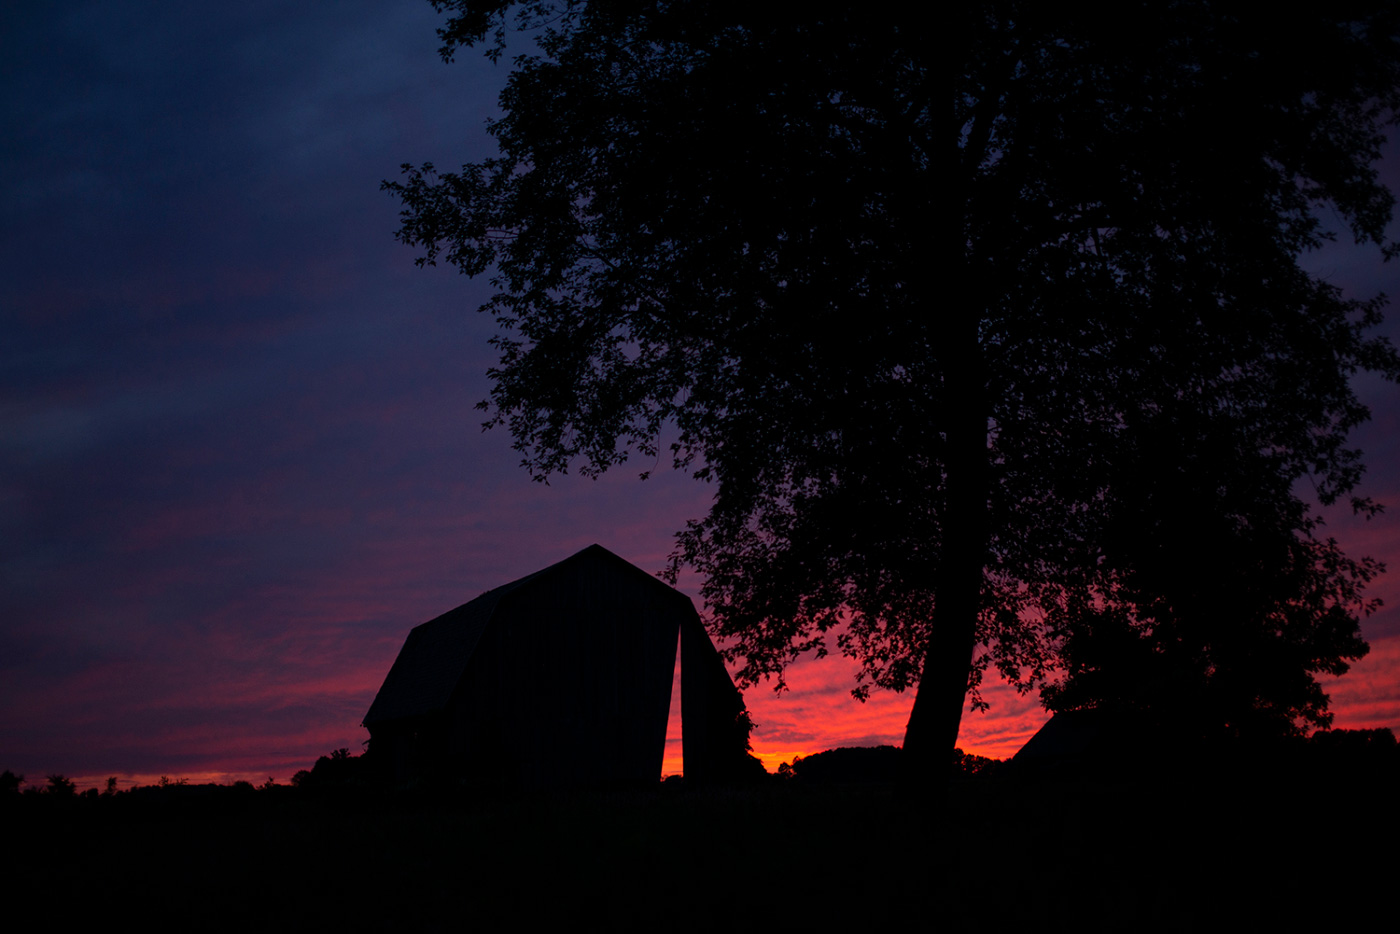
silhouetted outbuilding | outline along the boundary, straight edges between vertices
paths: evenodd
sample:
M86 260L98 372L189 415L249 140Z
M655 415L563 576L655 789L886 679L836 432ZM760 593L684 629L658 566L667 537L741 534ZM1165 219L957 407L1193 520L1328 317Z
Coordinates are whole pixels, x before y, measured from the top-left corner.
M1095 708L1057 712L1037 731L1016 754L1012 760L1016 765L1078 763L1118 754L1127 724L1125 717L1117 711Z
M1162 763L1179 754L1185 745L1178 730L1162 717L1151 717L1148 712L1106 706L1057 712L1034 734L1008 763L1014 774L1064 774L1126 770L1152 765L1160 769Z
M412 630L364 719L373 755L398 783L419 778L443 778L491 784L628 783L656 782L660 777L678 641L680 648L684 762L687 782L725 779L742 774L747 764L748 722L743 702L688 597L596 544L554 565L488 592Z

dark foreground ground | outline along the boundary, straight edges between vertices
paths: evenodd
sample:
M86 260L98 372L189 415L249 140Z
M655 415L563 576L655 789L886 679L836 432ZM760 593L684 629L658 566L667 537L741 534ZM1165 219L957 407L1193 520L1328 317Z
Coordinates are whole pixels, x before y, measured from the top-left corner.
M269 793L53 802L15 797L4 806L9 918L35 930L135 921L143 930L483 930L555 927L766 929L1090 930L1367 929L1392 912L1400 828L1391 780L1380 774L1313 776L1242 776L1185 782L1148 775L1090 778L987 779L964 781L913 800L886 784L802 787L791 781L744 788L378 799Z

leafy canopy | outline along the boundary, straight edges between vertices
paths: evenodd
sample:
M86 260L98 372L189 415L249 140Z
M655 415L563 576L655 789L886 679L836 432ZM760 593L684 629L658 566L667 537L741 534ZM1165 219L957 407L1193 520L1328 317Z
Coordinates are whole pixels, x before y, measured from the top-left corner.
M1093 702L1100 659L1084 634L1114 620L1152 653L1178 652L1204 680L1274 649L1287 689L1236 678L1244 709L1274 702L1290 716L1321 720L1327 703L1310 675L1360 655L1361 587L1378 567L1343 555L1297 490L1309 482L1324 505L1354 494L1362 462L1345 437L1368 414L1349 384L1358 369L1400 375L1395 350L1367 332L1379 322L1384 299L1354 300L1301 269L1296 257L1333 236L1319 218L1341 217L1356 240L1382 244L1393 201L1372 168L1400 99L1396 7L1374 1L1277 14L1227 11L1207 2L1127 3L1091 14L1035 3L969 3L931 29L919 18L820 4L794 9L722 2L455 2L444 2L443 55L485 40L493 58L525 32L492 132L501 155L453 173L406 165L401 180L384 183L405 205L398 238L493 284L488 310L501 325L487 425L506 425L536 478L576 467L589 475L667 450L672 464L716 485L712 510L680 532L672 570L687 562L703 573L712 626L748 681L777 674L799 653L836 644L864 664L858 692L918 684L940 587L961 554L981 581L972 690L989 661L1026 686L1045 681L1057 659L1072 672L1055 697L1067 704ZM1212 567L1191 549L1206 538L1237 558ZM1239 595L1228 584L1238 570L1249 582Z

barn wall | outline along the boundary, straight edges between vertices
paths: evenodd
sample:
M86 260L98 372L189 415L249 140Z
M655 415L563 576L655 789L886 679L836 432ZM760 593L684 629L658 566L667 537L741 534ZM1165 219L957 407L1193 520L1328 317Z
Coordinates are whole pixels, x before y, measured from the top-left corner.
M687 783L721 783L741 780L754 772L748 752L749 726L744 702L698 616L692 610L682 624L680 638L684 772Z
M370 728L373 765L381 779L396 787L405 787L421 781L437 784L454 781L457 766L456 745L451 742L451 723L444 715L378 723Z
M503 598L470 664L456 707L456 740L470 774L516 784L655 782L660 777L681 613L693 612L685 598L644 575L605 558L567 562Z

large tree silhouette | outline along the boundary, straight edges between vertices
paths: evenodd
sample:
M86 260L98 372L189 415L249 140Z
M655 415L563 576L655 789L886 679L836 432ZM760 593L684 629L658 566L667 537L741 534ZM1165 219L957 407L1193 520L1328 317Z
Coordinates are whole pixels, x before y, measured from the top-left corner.
M1368 1L1276 17L1202 2L1118 4L1106 17L1030 3L969 3L937 22L834 4L771 12L761 3L444 2L443 55L482 41L499 56L513 23L531 35L502 96L498 158L440 175L428 164L386 184L405 204L399 238L496 286L488 309L502 325L488 424L506 424L537 476L576 467L589 474L668 448L674 465L717 484L713 509L681 532L674 560L701 570L712 626L749 680L776 674L798 653L836 642L864 664L858 689L919 687L904 746L910 762L946 762L966 698L988 662L1033 685L1082 621L1123 606L1140 635L1168 616L1134 609L1167 600L1177 618L1208 627L1205 613L1182 610L1150 548L1121 533L1133 517L1183 509L1201 514L1201 528L1257 529L1303 570L1272 580L1249 618L1267 628L1281 606L1330 633L1301 671L1339 670L1358 653L1359 586L1373 569L1328 547L1295 481L1310 477L1322 504L1353 494L1361 466L1344 437L1366 414L1347 381L1358 368L1400 374L1393 349L1369 335L1382 301L1357 302L1300 269L1297 256L1330 236L1318 216L1342 218L1351 236L1381 244L1392 201L1371 167L1400 98L1395 5ZM1142 488L1146 452L1185 427L1195 451L1184 501ZM1242 454L1251 476L1212 485Z

